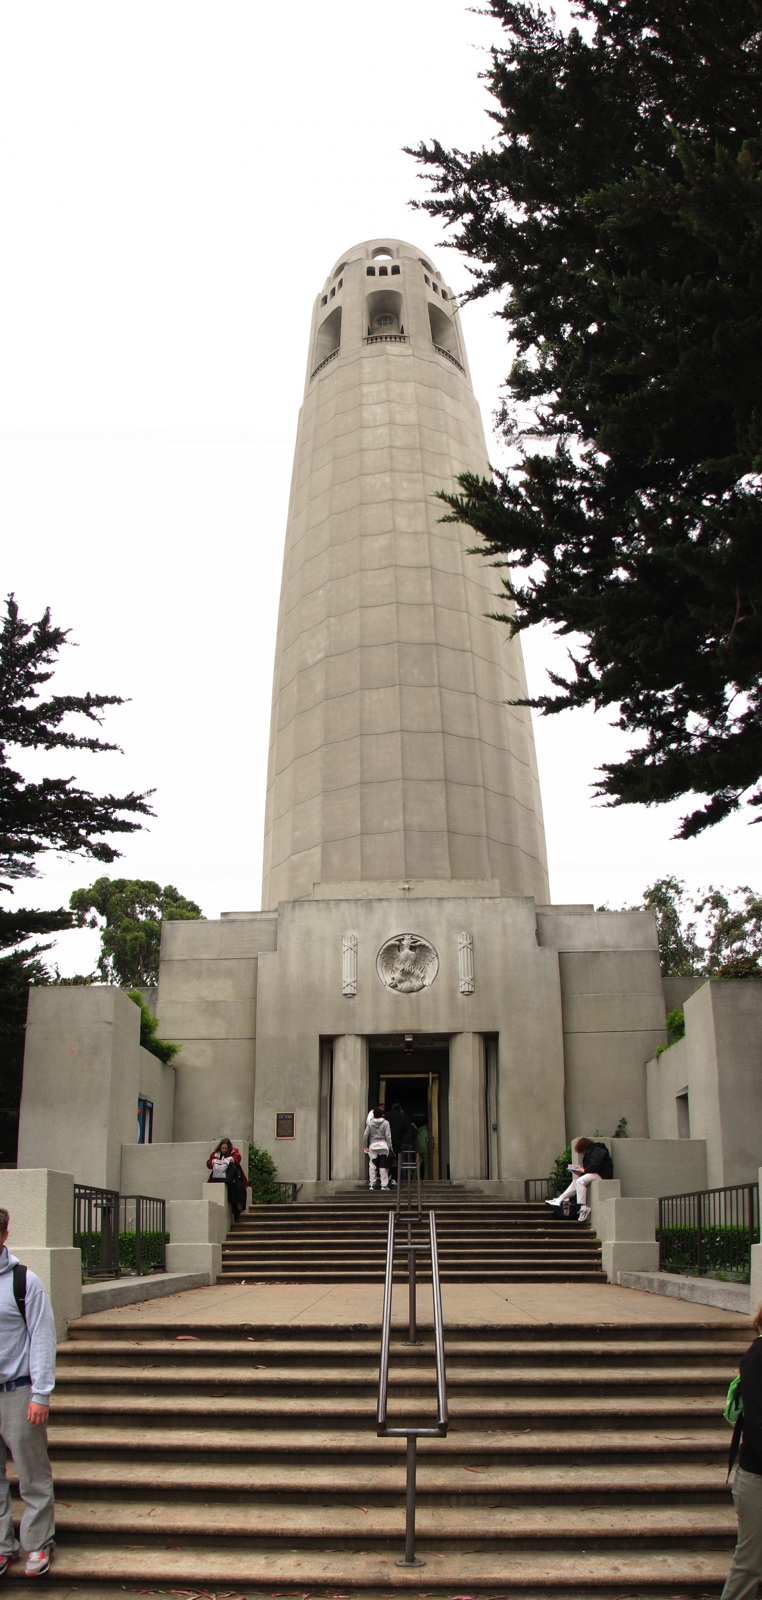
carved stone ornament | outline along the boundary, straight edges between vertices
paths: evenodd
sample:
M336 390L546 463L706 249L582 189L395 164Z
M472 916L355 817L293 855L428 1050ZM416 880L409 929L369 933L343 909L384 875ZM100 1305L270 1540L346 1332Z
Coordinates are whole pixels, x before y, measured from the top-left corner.
M387 987L402 993L413 993L430 986L436 978L439 968L439 957L433 945L425 939L412 933L406 933L387 940L378 952L376 967L379 979Z
M344 996L355 996L357 992L357 950L358 942L356 933L348 932L343 935L342 964L342 991Z
M463 931L458 934L458 953L460 993L465 994L473 994L474 987L473 937L470 933Z

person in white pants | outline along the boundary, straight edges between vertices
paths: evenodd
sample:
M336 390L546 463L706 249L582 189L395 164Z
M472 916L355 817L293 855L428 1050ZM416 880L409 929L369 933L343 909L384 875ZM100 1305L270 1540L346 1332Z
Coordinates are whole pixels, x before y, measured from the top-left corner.
M392 1146L392 1138L390 1126L381 1107L375 1107L372 1116L368 1118L364 1132L363 1148L369 1159L369 1187L372 1192L376 1184L378 1173L382 1190L389 1190L389 1165Z
M584 1222L590 1217L590 1211L588 1191L593 1180L612 1176L613 1170L610 1153L604 1144L588 1138L581 1138L576 1141L574 1148L581 1162L571 1167L573 1177L566 1190L560 1195L545 1202L549 1207L558 1208L574 1195L580 1208L578 1220Z

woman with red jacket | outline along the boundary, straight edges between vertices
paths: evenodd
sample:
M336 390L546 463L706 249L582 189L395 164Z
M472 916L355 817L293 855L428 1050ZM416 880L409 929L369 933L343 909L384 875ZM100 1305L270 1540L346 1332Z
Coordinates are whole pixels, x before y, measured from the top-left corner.
M210 1172L209 1182L225 1182L227 1190L227 1197L230 1203L234 1222L238 1220L246 1207L246 1190L248 1186L248 1179L242 1169L240 1151L232 1145L231 1140L226 1137L221 1139L206 1162Z

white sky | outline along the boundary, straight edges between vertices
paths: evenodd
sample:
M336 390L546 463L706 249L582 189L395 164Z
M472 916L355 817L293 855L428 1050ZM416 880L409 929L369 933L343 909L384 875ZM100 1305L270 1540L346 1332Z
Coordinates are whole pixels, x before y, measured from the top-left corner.
M120 693L132 702L109 716L105 731L126 753L58 764L95 791L155 788L156 820L126 846L111 873L173 882L213 917L225 910L258 908L272 661L290 469L313 300L333 262L352 244L384 233L412 240L437 263L455 291L468 282L462 261L441 249L442 232L408 203L423 188L401 146L432 137L470 149L490 137L486 91L477 76L497 27L455 0L429 5L387 0L382 10L349 2L268 7L246 0L27 0L0 9L0 205L6 241L0 256L0 502L3 536L3 595L12 589L27 621L49 607L80 648L66 651L54 687ZM697 885L755 881L761 835L736 818L688 845L670 839L683 808L605 810L590 801L595 766L621 750L604 717L576 713L536 723L554 900L624 903L669 871ZM507 366L504 328L482 304L462 314L474 382L487 430ZM102 871L96 862L46 860L44 877L18 894L21 903L56 906ZM92 968L98 939L80 932L63 936L55 956L65 974ZM531 691L541 691L545 665L565 659L552 639L537 636L525 644Z

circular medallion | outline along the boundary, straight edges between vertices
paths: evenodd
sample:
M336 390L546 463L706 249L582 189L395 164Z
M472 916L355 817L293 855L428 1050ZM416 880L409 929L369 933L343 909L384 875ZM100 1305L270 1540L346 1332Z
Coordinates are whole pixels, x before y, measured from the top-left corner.
M376 961L376 968L379 979L387 987L402 993L413 993L431 985L437 976L439 965L439 957L433 945L422 937L410 932L388 939L379 950Z

